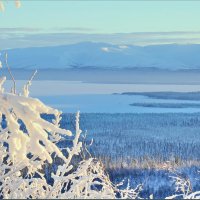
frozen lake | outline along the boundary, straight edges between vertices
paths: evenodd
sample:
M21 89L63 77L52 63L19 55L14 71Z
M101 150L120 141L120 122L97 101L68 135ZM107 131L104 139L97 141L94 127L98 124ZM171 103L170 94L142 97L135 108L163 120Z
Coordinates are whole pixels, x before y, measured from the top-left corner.
M131 96L123 95L101 94L90 94L86 95L75 95L53 96L39 96L39 99L51 106L57 108L66 112L75 112L79 110L84 113L178 113L182 112L191 113L200 112L200 108L189 108L191 107L183 108L170 108L148 107L134 106L130 106L130 104L135 103L148 103L152 102L157 103L162 103L160 102L175 104L183 103L187 104L198 103L197 101L169 100L152 99L144 96L134 95Z
M175 113L184 112L189 113L200 112L200 101L179 100L165 99L155 99L148 97L140 95L126 95L114 94L112 93L135 92L158 92L162 91L166 92L170 91L177 92L190 92L199 91L200 85L184 85L162 84L113 84L91 83L86 83L79 81L63 81L47 80L43 81L34 81L30 89L31 93L31 96L36 97L40 99L45 103L51 106L59 109L65 112L75 112L79 110L86 113ZM17 90L20 94L22 88L25 81L21 80L17 80ZM12 83L12 82L8 80L4 86L8 91ZM150 107L142 106L142 104L147 104L150 103L151 105ZM130 104L140 105L141 106L130 106ZM196 104L196 106L191 106L191 104ZM167 105L163 107L162 104ZM161 105L161 106L153 106L156 105ZM172 106L170 109L170 104Z
M78 81L67 81L47 80L35 80L37 81L33 81L33 83L31 87L31 95L37 96L37 95L41 96L56 95L66 95L89 94L108 94L128 92L153 92L166 91L183 92L200 91L200 85L194 85L188 84L190 85L184 84L180 85L172 84L128 84L98 83L89 83ZM20 93L21 89L26 82L26 81L22 80L18 80L17 83L17 88ZM6 89L9 89L12 83L9 79L5 84Z

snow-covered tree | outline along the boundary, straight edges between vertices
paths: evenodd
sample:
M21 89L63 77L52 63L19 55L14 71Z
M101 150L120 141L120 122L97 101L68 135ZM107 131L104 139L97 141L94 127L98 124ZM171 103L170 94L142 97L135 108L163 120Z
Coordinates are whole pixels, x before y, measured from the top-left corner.
M61 119L61 112L57 110L47 106L37 99L29 97L29 88L32 79L24 86L22 94L18 94L16 90L11 90L11 93L6 92L2 86L7 79L3 76L0 80L0 198L77 198L108 198L123 197L136 198L140 189L133 190L129 188L124 190L119 190L117 186L113 185L100 162L93 158L84 159L80 159L80 155L82 148L82 143L80 140L81 131L79 127L79 111L76 116L76 132L74 136L71 131L62 129L58 126ZM57 157L60 161L55 171L51 173L51 182L48 182L44 169L45 165L53 165ZM71 145L61 148L57 145L61 140L68 138L71 140ZM48 121L43 118L42 114L54 116L53 121ZM75 157L79 157L78 161L75 162Z

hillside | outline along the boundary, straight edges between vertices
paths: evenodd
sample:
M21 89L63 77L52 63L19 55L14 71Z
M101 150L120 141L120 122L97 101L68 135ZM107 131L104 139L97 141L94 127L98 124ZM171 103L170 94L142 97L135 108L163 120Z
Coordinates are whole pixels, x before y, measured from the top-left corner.
M131 46L127 45L121 46L104 43L99 43L85 42L81 43L63 46L43 47L25 48L19 49L14 49L6 50L8 53L10 58L9 61L13 68L18 69L31 69L35 68L40 69L58 69L81 68L121 69L126 68L135 68L139 69L143 68L158 69L177 70L184 69L200 69L200 59L199 55L200 49L200 45L178 45L174 44L168 45L163 45L147 46L143 47L139 46Z

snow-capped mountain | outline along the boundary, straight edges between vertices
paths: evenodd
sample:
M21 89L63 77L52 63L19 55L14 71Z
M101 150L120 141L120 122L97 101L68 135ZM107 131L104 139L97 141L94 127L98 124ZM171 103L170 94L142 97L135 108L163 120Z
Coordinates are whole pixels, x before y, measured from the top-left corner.
M30 69L34 68L41 69L57 69L80 68L103 68L107 69L118 68L153 68L174 70L181 69L200 69L200 45L179 45L175 44L165 45L159 45L140 47L142 46L116 45L109 44L103 43L99 43L85 42L71 45L50 47L39 47L19 49L13 49L7 50L9 57L9 62L12 68L23 68Z

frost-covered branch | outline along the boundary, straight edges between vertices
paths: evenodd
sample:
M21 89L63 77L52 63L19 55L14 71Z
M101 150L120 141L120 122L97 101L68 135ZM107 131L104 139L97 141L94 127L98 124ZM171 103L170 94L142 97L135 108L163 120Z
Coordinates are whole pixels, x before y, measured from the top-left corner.
M6 52L5 56L5 60L6 66L10 75L11 78L13 82L13 87L11 91L12 91L12 93L16 94L16 82L14 77L8 64L8 55Z
M84 159L80 156L82 149L82 143L80 140L81 132L79 124L80 113L78 112L76 116L76 130L73 138L71 131L60 128L61 112L47 106L37 99L28 97L28 89L35 73L24 87L26 91L23 96L5 92L3 84L7 78L0 78L0 167L0 196L4 198L80 198L115 198L117 194L121 194L121 197L126 196L130 197L133 191L129 190L120 191L113 185L100 162L92 158ZM61 163L56 165L57 170L50 175L53 182L50 184L45 176L45 165L55 165L53 158L59 158ZM65 148L68 151L64 154L62 150L57 144L62 138L65 139L67 137L71 138L71 144ZM55 120L48 121L41 117L42 114L53 115Z
M171 196L165 198L167 199L175 199L179 198L184 199L200 199L200 191L194 192L192 190L191 183L189 179L184 178L177 174L175 176L171 176L171 177L173 180L175 184L176 190L176 194L175 194Z
M37 70L35 70L35 71L32 75L29 81L24 85L23 89L23 93L25 97L28 97L30 92L29 93L29 88L32 84L32 81L37 73Z

